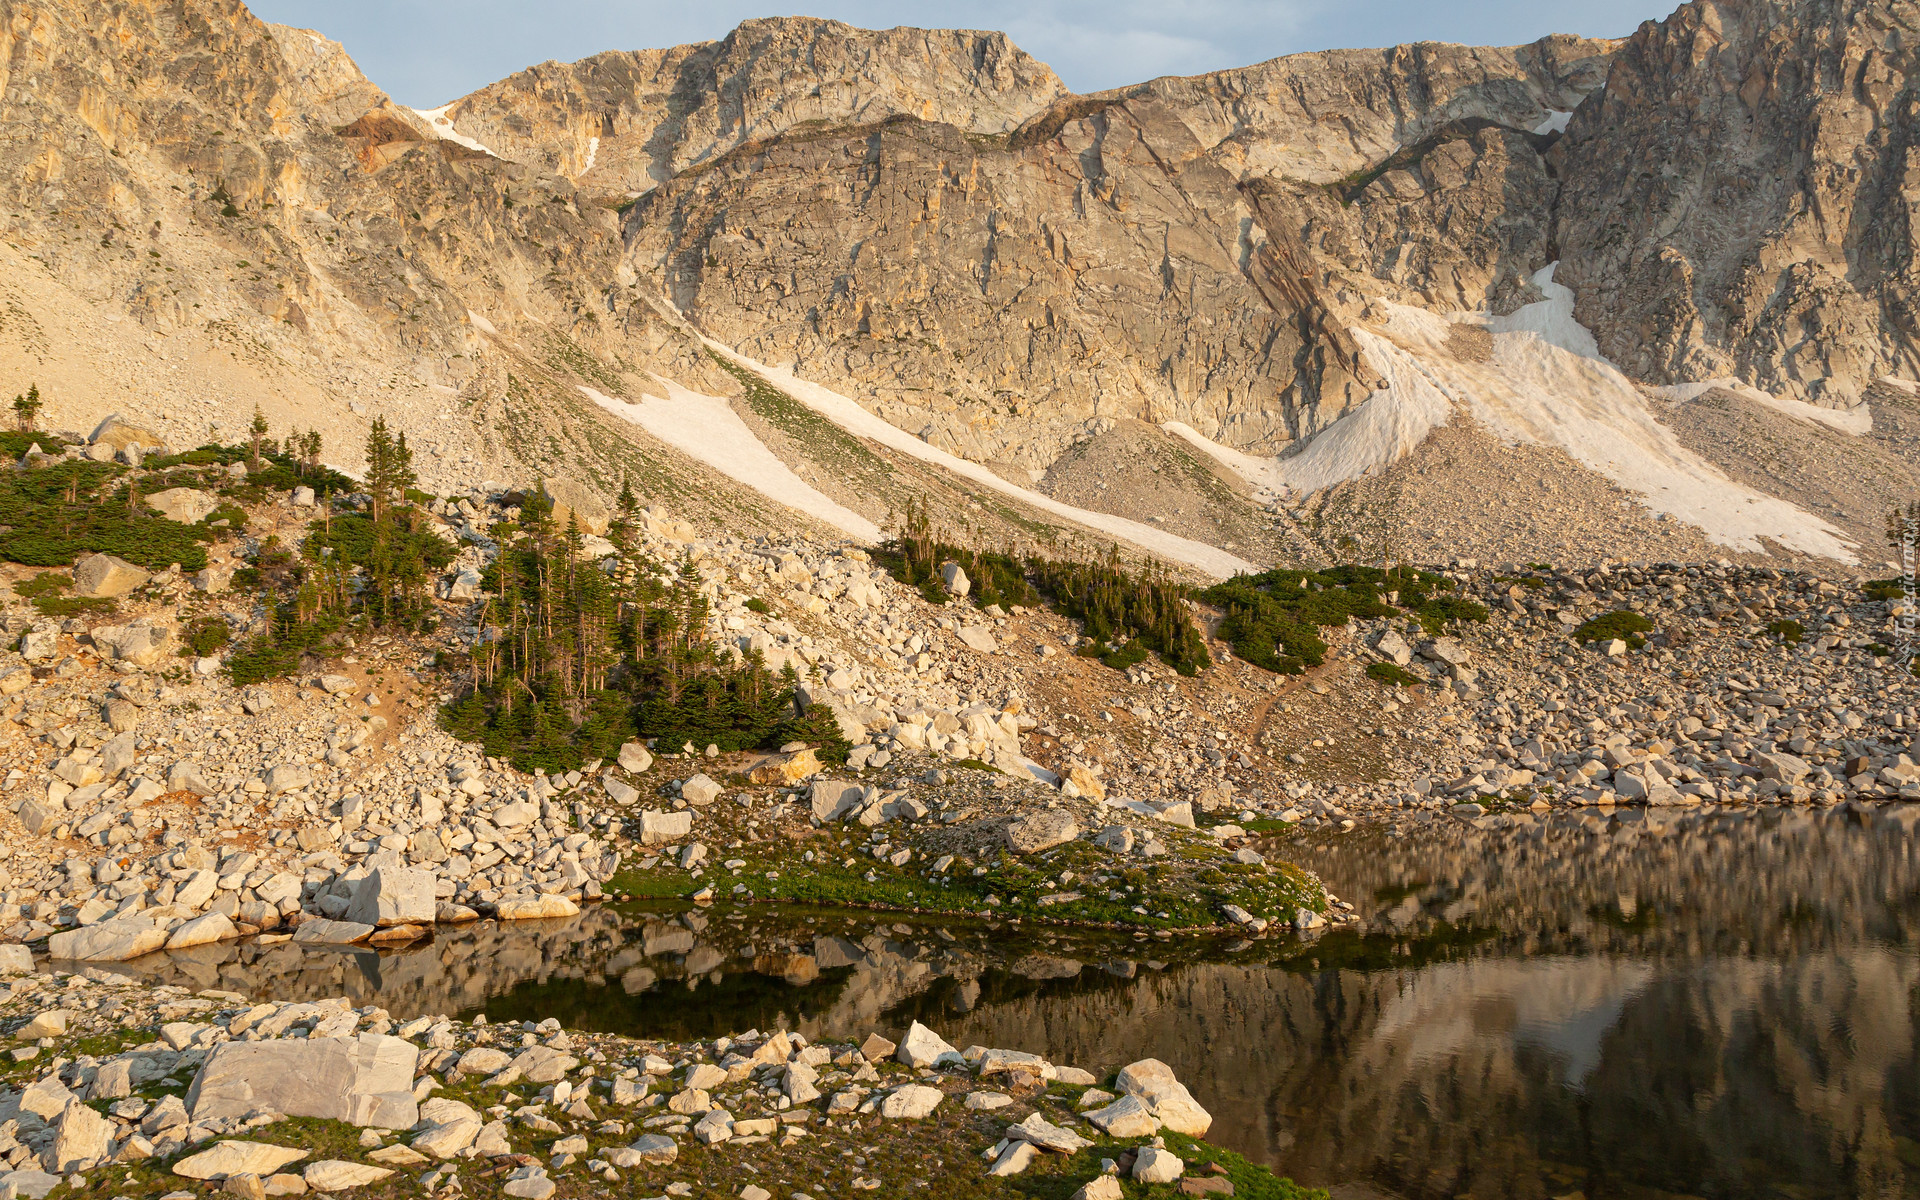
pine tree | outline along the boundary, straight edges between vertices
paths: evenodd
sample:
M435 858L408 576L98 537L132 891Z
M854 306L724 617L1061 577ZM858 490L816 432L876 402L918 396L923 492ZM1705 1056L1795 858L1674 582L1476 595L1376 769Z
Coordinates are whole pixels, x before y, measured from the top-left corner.
M365 451L370 515L377 526L386 523L392 510L404 502L406 490L414 486L416 479L411 466L411 455L403 432L396 438L389 432L383 417L376 417L369 431Z
M269 430L269 426L260 407L256 404L249 430L251 447L249 469L257 472L260 468L262 444Z
M42 401L36 384L32 384L24 395L16 396L13 402L13 406L19 431L23 433L29 433L33 431L36 417L42 406Z

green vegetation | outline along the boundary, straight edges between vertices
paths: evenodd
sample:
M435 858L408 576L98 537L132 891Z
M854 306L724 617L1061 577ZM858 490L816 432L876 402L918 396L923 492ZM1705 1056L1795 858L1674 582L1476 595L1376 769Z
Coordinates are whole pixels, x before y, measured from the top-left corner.
M49 572L43 572L30 579L15 585L14 592L27 599L44 616L63 618L88 614L101 614L113 612L116 606L113 600L104 598L71 597L61 594L71 589L71 581L66 577Z
M1653 630L1653 623L1640 613L1629 610L1615 610L1589 619L1574 630L1576 640L1583 643L1620 639L1636 650L1644 648L1647 642L1642 635Z
M17 395L12 402L12 407L18 428L21 433L32 433L37 415L44 405L36 384L32 384L26 393Z
M1780 619L1769 623L1765 629L1769 634L1789 644L1798 644L1803 641L1805 634L1804 626L1798 621L1790 619Z
M766 615L772 612L771 604L760 598L754 597L748 599L745 603L746 609L761 615Z
M212 655L229 643L231 632L225 621L215 618L201 618L190 623L183 639L182 654L202 657Z
M1451 624L1462 621L1484 622L1489 614L1482 605L1460 597L1433 593L1454 587L1449 579L1409 567L1379 568L1345 565L1318 572L1285 569L1234 578L1200 593L1200 599L1226 610L1218 632L1242 659L1276 673L1298 674L1323 662L1328 646L1318 637L1317 628L1343 626L1352 618L1380 618L1405 610L1414 615L1429 633L1437 636Z
M1299 908L1325 911L1325 891L1297 867L1278 865L1272 870L1237 862L1208 835L1165 833L1181 842L1178 854L1142 867L1119 863L1090 842L1074 841L1025 857L998 850L954 866L948 875L930 875L925 861L899 866L861 853L868 845L863 828L830 827L800 841L749 842L729 852L744 863L737 875L698 879L665 861L648 870L626 870L607 883L608 892L655 900L690 896L706 882L745 883L755 901L847 907L856 906L961 916L984 914L1066 924L1174 930L1216 927L1227 923L1221 911L1228 904L1287 920ZM1042 898L1069 897L1041 905Z
M978 607L1045 604L1079 621L1090 644L1078 652L1120 670L1136 664L1153 652L1182 675L1195 675L1209 662L1205 643L1189 612L1186 589L1154 567L1136 575L1122 566L1116 553L1103 562L1079 563L1030 557L1022 561L1005 554L978 551L939 540L932 531L923 508L912 512L905 528L874 556L899 580L918 589L933 604L949 600L940 570L947 561L959 564L971 583L970 599Z
M0 474L0 559L37 567L69 566L79 558L97 551L112 554L151 571L162 571L175 562L189 572L206 566L205 544L218 536L208 524L184 525L163 517L141 502L141 497L175 486L171 480L149 473L136 478L125 465L64 460ZM30 441L24 434L13 433L0 443Z
M578 523L559 529L552 519L552 505L536 492L522 499L519 525L487 572L481 638L452 665L464 669L464 693L442 711L446 729L525 770L567 771L593 758L612 758L624 741L652 737L666 752L712 744L730 752L803 740L823 747L823 757L843 760L848 748L829 709L797 710L794 675L773 676L756 653L740 659L706 639L707 605L691 563L671 571L632 552L634 502L628 490L610 536L619 551L599 564L584 555Z
M296 555L269 538L234 580L236 586L266 591L268 628L227 660L233 681L245 685L289 674L351 626L412 632L431 628L431 576L451 563L454 549L427 529L423 513L403 498L414 480L404 435L394 438L377 417L367 440L367 513L337 513L325 503ZM276 455L266 442L264 422L256 417L249 454L273 458L273 470L263 466L259 480L249 473L250 486L264 487L276 470L309 481L319 495L349 482L317 466L318 440L311 435L298 450L312 449L312 461Z
M1369 664L1365 671L1367 677L1381 683L1397 686L1415 686L1422 682L1419 678L1413 675L1400 666L1391 662L1381 661Z
M947 562L958 563L970 582L969 597L977 607L1039 604L1041 596L1027 580L1025 566L1011 556L954 545L938 540L933 533L924 506L911 509L904 530L874 555L899 581L917 589L930 603L941 604L951 598L943 582L942 569Z
M1876 601L1891 601L1902 598L1905 593L1906 579L1897 577L1889 579L1867 581L1862 588L1866 599Z

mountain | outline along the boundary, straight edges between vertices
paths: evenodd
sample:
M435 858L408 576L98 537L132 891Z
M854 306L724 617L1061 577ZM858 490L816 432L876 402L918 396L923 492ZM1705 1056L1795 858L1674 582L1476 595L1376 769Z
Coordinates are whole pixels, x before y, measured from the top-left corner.
M265 412L273 428L319 428L331 460L350 470L373 415L405 430L441 491L560 476L607 497L623 483L697 523L746 531L802 526L865 539L920 504L987 544L1129 547L1205 573L1358 554L1556 559L1753 557L1873 560L1886 507L1920 487L1911 313L1912 3L1696 2L1620 41L1552 37L1510 49L1435 44L1315 53L1082 96L996 32L859 29L810 17L748 21L721 41L538 65L429 113L396 105L321 34L263 24L235 0L85 4L13 4L0 35L0 223L0 366L14 391L38 382L56 428L81 429L120 409L187 445Z

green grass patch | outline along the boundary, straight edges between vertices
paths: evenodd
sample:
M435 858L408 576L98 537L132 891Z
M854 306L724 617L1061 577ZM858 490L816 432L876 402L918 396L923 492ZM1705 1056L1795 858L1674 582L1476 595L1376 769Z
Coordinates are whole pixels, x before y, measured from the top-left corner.
M1904 578L1897 578L1867 581L1863 586L1863 593L1868 600L1879 601L1890 601L1902 598L1905 594L1906 582Z
M1279 674L1299 674L1324 662L1327 648L1317 629L1344 626L1354 618L1375 619L1410 610L1430 634L1437 636L1450 625L1464 621L1485 622L1488 611L1476 602L1442 593L1455 587L1447 578L1409 567L1379 568L1345 565L1318 572L1284 569L1231 579L1199 594L1201 599L1226 611L1218 632L1243 660Z
M67 596L63 594L71 589L71 579L51 572L43 572L14 586L15 593L27 599L36 610L49 617L62 618L85 615L102 615L114 612L117 606L111 598Z
M1644 648L1646 641L1643 635L1654 628L1652 622L1642 614L1629 610L1617 610L1590 618L1575 629L1573 635L1578 642L1585 643L1620 639L1636 650Z
M1804 640L1805 628L1799 621L1790 619L1780 619L1769 623L1766 628L1767 633L1788 644L1798 644Z

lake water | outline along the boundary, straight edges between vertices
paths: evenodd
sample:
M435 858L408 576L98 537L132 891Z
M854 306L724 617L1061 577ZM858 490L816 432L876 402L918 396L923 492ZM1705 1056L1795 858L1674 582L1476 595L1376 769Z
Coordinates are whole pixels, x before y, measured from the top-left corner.
M1920 1195L1920 855L1914 838L1920 806L1871 810L1625 811L1483 829L1446 819L1398 838L1366 833L1277 844L1273 849L1311 867L1367 918L1362 928L1305 940L1230 941L1070 935L1006 925L895 920L891 915L747 907L676 911L599 907L567 921L471 926L397 953L222 945L129 965L149 977L288 999L344 994L402 1015L486 1013L493 1020L557 1017L568 1026L680 1039L786 1026L815 1037L856 1038L920 1019L954 1042L1028 1049L1097 1071L1148 1055L1166 1059L1216 1117L1211 1138L1347 1200L1456 1198L1895 1197Z

